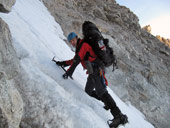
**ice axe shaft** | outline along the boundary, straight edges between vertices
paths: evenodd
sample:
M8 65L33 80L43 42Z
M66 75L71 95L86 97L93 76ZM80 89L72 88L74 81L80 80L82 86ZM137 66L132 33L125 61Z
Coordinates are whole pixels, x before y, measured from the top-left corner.
M63 66L57 65L60 66L64 71L65 73L66 71L66 70ZM52 60L53 62L57 62L55 59L55 55ZM69 77L73 80L73 78L74 77L70 76Z

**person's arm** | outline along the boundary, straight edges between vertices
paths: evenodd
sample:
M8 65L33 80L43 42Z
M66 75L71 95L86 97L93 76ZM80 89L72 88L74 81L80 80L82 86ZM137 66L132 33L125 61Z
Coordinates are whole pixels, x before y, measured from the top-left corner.
M80 49L78 53L77 52L70 67L67 71L63 76L64 79L67 79L69 77L67 76L72 76L72 75L74 71L77 66L81 61L82 60L84 59L84 55L85 56L88 49L88 45L87 45L84 43Z
M76 54L73 60L71 65L65 74L63 74L63 78L66 79L67 79L69 75L71 77L75 69L80 62L81 61L79 55Z
M63 61L56 61L56 63L57 65L65 67L71 65L73 61L73 59L69 60Z

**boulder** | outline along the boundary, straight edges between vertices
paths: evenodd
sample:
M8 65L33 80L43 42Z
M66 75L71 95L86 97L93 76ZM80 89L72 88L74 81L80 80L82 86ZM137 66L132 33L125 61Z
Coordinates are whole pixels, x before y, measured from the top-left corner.
M11 11L13 5L15 4L16 0L0 0L0 12L2 12L7 13Z
M21 121L22 116L23 112L23 102L19 92L18 91L16 87L15 80L17 77L20 71L19 70L19 62L16 56L16 54L12 44L12 40L10 32L7 24L1 19L0 20L0 128L18 128Z

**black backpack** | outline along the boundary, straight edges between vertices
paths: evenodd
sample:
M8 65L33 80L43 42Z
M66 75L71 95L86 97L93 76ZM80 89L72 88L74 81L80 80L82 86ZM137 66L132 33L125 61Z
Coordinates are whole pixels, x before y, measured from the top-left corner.
M109 45L109 41L108 39L104 39L101 33L95 24L89 21L85 21L82 26L82 30L84 38L84 42L88 43L92 48L95 53L102 62L105 67L109 67L109 66L113 65L113 71L116 66L117 69L117 62L115 54L114 56L114 52L113 50Z

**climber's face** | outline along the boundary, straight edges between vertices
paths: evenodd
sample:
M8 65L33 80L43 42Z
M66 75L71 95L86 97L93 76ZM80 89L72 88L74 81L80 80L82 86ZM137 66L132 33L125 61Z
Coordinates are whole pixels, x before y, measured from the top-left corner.
M74 47L76 47L77 42L77 38L76 37L71 40L70 41L71 45Z

